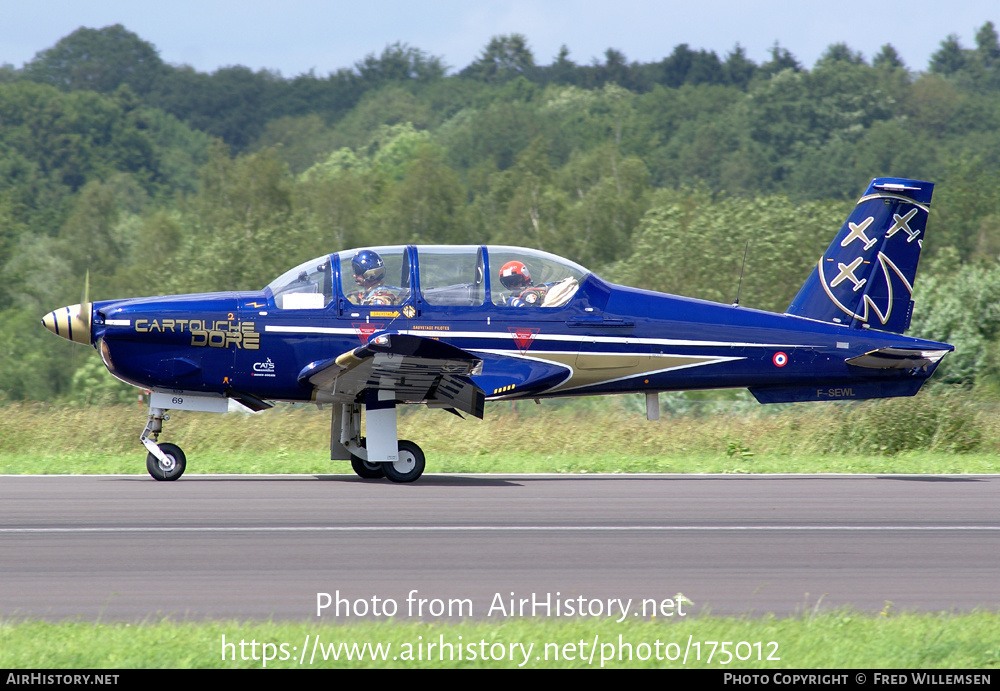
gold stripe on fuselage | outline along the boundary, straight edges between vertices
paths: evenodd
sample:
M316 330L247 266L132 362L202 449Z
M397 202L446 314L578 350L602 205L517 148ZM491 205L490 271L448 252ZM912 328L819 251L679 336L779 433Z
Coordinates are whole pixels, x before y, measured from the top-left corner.
M731 357L680 355L660 354L609 353L531 352L530 357L565 366L572 374L569 379L545 393L551 393L569 390L671 370L729 361L735 359Z

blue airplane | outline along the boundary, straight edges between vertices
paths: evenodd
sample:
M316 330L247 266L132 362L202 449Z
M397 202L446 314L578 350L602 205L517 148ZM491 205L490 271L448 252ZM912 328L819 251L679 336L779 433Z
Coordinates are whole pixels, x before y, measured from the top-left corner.
M745 386L761 403L863 399L914 395L953 346L901 335L911 322L913 285L933 192L932 183L896 178L874 178L784 315L609 284L576 263L541 251L507 246L396 246L353 249L324 255L290 270L259 291L134 298L82 303L50 312L42 323L59 336L96 347L113 376L151 391L148 423L139 438L147 450L147 470L157 480L177 480L185 470L186 456L175 444L157 442L168 409L227 412L231 400L257 412L278 401L332 404L331 460L349 460L358 476L410 483L422 475L426 459L417 444L397 437L396 406L417 403L483 418L485 401L632 393L646 393L647 418L659 418L657 392Z

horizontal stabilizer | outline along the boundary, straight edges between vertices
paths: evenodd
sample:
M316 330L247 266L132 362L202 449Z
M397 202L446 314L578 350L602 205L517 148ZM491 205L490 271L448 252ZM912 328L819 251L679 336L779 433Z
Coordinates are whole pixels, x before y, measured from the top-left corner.
M788 314L820 321L902 333L908 328L912 314L912 291L926 227L933 187L929 182L892 178L875 178L871 183L787 310Z
M847 364L865 368L880 369L913 369L937 364L950 350L919 350L894 347L884 347L846 360Z

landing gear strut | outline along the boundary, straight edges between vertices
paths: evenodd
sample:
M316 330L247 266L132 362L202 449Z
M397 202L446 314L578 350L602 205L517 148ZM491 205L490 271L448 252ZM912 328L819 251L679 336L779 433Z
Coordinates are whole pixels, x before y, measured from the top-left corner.
M331 460L350 460L354 472L360 477L367 479L379 479L384 477L395 483L412 483L421 476L425 467L425 458L420 446L409 440L396 440L395 402L391 399L392 392L372 392L363 407L360 403L334 405L331 423ZM361 437L361 415L364 407L367 417L368 438Z
M186 467L186 456L178 446L169 443L157 444L156 441L162 429L162 422L170 419L163 409L150 407L149 420L140 438L142 443L148 451L146 462L147 470L154 479L161 481L172 481L180 478Z

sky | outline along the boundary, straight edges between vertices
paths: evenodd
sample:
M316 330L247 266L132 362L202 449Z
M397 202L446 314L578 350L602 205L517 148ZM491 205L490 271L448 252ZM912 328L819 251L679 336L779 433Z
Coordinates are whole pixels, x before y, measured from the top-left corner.
M995 0L908 0L904 2L785 0L490 0L175 0L164 2L145 0L3 0L0 4L0 63L19 67L81 26L98 28L119 23L156 47L164 61L206 72L233 65L272 70L288 78L313 71L318 77L348 67L398 41L437 57L454 73L475 60L493 35L523 33L538 65L551 64L564 43L578 65L601 61L607 48L619 49L629 61L654 62L668 56L677 44L714 51L723 59L738 42L757 64L767 61L775 41L810 68L831 43L844 42L870 59L885 43L891 43L911 70L926 70L931 54L949 34L956 34L964 47L974 47L975 32L988 20L1000 27L1000 4Z

